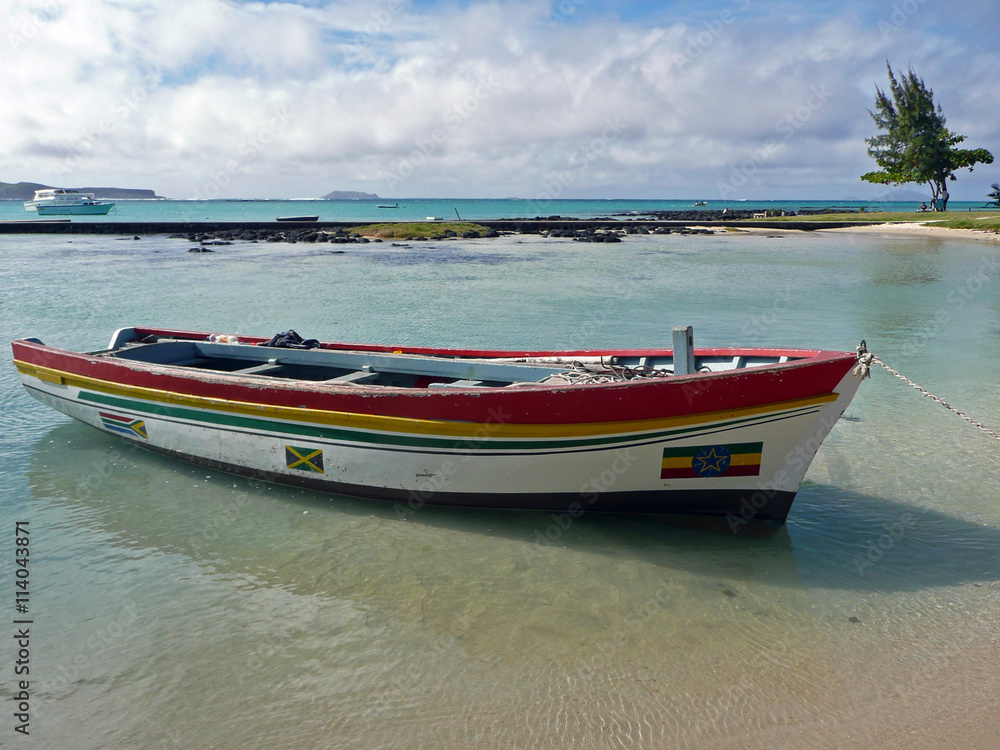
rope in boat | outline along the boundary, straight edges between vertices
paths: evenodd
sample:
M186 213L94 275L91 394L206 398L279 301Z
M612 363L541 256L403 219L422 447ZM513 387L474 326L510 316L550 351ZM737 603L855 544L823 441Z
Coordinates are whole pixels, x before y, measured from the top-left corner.
M600 366L594 365L587 365L578 361L572 362L572 368L559 373L554 377L573 384L583 384L621 382L640 379L646 379L668 377L673 375L673 371L642 365L635 367L622 366L611 364L606 364L602 357Z
M918 391L924 396L940 404L963 419L996 439L1000 439L1000 435L961 411L953 407L943 399L935 395L884 363L875 355L868 352L866 340L862 340L857 349L858 364L854 369L854 373L864 378L869 378L872 363L877 364L887 371Z

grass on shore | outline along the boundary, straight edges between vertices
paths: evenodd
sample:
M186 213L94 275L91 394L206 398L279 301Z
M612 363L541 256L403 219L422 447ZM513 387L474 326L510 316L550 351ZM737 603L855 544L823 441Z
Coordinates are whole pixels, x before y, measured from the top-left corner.
M402 222L398 223L385 223L368 225L352 228L349 232L363 237L383 239L407 239L428 238L442 235L450 231L460 236L464 232L474 232L481 236L489 231L486 227L470 222Z
M966 212L887 212L837 213L796 216L768 217L767 221L787 222L804 221L828 222L891 223L907 223L920 222L939 227L961 229L982 229L992 231L1000 230L1000 211L993 210Z

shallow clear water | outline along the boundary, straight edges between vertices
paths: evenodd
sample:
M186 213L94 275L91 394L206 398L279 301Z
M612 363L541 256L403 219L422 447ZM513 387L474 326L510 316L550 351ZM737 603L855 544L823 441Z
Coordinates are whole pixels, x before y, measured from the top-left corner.
M29 398L18 384L8 348L0 366L0 505L11 551L14 520L30 520L32 544L32 740L37 747L581 747L907 746L907 718L960 709L973 715L996 705L1000 590L1000 455L997 442L878 370L818 454L785 527L770 536L747 536L657 519L588 515L563 528L547 515L424 508L404 512L392 505L268 486L151 455L67 419ZM851 350L862 337L888 363L995 429L1000 421L1000 254L995 245L822 233L803 236L629 237L620 245L589 245L536 238L346 246L240 244L188 255L188 242L164 238L0 237L0 332L5 340L30 335L69 349L99 349L121 325L144 324L267 335L290 328L320 339L409 344L531 348L669 345L671 325L693 324L697 343L800 346ZM13 553L0 557L2 581L13 581ZM8 716L0 738L17 744Z

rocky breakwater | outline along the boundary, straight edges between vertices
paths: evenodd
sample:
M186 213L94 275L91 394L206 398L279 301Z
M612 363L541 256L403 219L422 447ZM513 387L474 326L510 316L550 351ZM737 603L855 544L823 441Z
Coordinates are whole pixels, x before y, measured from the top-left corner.
M638 221L649 219L660 221L679 221L695 223L721 221L735 221L752 219L764 213L770 216L795 216L797 212L784 210L736 209L713 209L693 210L674 210L654 211L638 214L631 212L613 214L618 219L623 217Z
M236 242L276 242L293 244L301 243L363 244L383 241L378 239L370 239L352 234L344 229L328 230L321 230L314 228L242 229L235 229L197 233L175 234L170 238L182 239L199 244L190 248L189 252L213 252L212 246L230 245Z

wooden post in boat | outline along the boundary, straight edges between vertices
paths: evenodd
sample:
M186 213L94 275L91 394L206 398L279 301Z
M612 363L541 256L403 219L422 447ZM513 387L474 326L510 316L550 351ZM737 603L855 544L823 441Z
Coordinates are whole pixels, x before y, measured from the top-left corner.
M695 373L695 366L693 346L693 326L673 327L673 358L675 375L686 375Z

